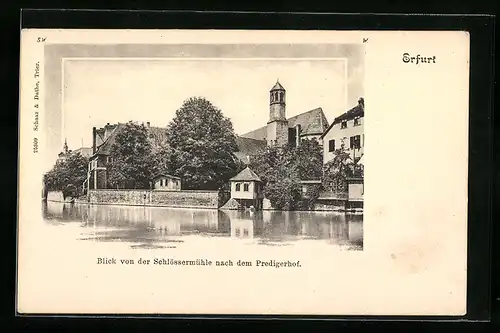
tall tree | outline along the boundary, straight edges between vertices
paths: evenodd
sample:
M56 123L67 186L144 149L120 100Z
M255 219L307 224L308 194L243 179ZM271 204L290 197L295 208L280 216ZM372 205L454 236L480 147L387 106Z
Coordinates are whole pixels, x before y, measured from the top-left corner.
M151 172L152 176L164 173L168 174L175 173L172 167L172 160L173 156L171 148L165 140L161 142L152 145L150 161L151 168Z
M321 179L322 175L323 161L323 153L322 148L319 144L317 140L304 139L300 144L294 151L294 159L297 164L300 180L317 180Z
M324 165L323 176L323 187L327 190L338 193L343 193L347 192L347 179L351 177L363 177L364 171L363 165L355 164L343 147L340 149L336 150L333 159Z
M306 207L302 207L301 187L300 180L320 179L322 171L322 155L321 148L318 143L311 140L304 140L298 148L291 145L267 147L253 157L250 164L250 168L256 172L265 184L264 193L266 197L270 200L273 207L277 209L291 210L296 209L309 208L311 204Z
M66 159L60 162L56 163L52 169L44 175L44 184L48 190L55 190L64 191L69 187L76 189L77 192L80 193L84 181L86 180L88 167L88 159L83 156L79 153L71 153Z
M238 167L238 163L233 154L238 150L232 123L229 118L225 117L220 110L203 97L193 97L184 101L183 105L177 110L174 118L167 127L167 142L172 151L172 170L182 178L187 189L218 189L234 175Z
M152 175L152 166L151 153L152 151L151 142L148 138L148 134L147 129L144 125L140 125L130 121L117 133L115 141L111 149L110 155L113 160L109 163L108 176L108 182L111 187L122 186L127 183L133 183L135 188L149 188Z

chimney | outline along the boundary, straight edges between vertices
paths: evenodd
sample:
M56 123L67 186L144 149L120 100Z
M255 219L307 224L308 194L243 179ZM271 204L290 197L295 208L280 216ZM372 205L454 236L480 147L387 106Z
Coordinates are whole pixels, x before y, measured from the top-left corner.
M364 98L362 97L361 96L358 100L358 105L360 105L364 110Z
M92 150L94 155L96 152L96 127L93 127L93 134L92 132L93 139L93 143Z

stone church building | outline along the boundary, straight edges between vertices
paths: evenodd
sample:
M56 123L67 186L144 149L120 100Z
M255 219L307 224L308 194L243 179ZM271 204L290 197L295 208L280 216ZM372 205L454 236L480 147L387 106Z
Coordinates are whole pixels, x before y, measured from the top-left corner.
M244 162L248 164L250 156L259 150L267 146L291 144L297 147L302 140L309 139L317 140L321 144L320 137L329 126L329 124L321 107L310 110L289 118L286 117L286 90L278 80L269 93L269 120L266 125L262 127L241 135L237 137L237 143L240 151L235 155Z

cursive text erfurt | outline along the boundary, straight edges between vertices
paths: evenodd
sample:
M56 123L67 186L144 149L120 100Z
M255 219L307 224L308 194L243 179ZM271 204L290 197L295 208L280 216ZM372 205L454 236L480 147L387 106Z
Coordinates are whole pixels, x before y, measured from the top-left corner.
M417 64L422 63L436 63L436 56L426 57L424 57L419 54L418 54L415 56L410 56L410 54L408 53L403 53L403 55L402 59L404 63L413 63Z

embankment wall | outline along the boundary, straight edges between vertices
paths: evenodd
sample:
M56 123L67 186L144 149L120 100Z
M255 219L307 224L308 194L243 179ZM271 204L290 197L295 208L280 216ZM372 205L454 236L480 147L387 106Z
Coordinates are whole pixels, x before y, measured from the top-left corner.
M120 190L104 189L102 190L90 190L88 200L90 204L106 204L123 205L146 206L182 207L187 208L213 208L215 209L219 207L219 193L216 191L171 191L149 190Z

